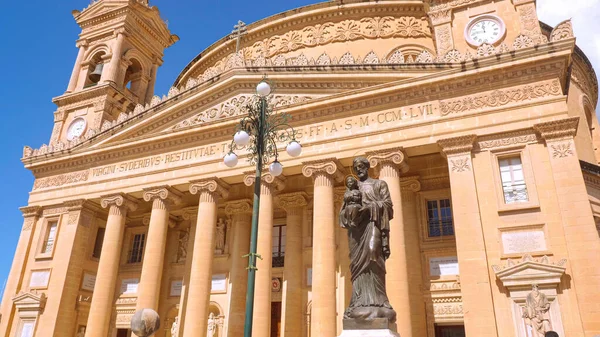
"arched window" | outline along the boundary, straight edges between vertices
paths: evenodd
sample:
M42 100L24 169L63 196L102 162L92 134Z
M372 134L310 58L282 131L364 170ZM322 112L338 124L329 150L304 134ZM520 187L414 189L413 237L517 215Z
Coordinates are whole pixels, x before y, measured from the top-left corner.
M103 58L105 55L105 51L99 51L91 58L88 67L87 75L86 75L84 88L93 86L98 84L105 66Z
M141 82L143 71L141 64L138 60L134 59L129 60L130 63L125 73L124 78L123 88L131 94L137 98L143 98L143 93L141 93Z

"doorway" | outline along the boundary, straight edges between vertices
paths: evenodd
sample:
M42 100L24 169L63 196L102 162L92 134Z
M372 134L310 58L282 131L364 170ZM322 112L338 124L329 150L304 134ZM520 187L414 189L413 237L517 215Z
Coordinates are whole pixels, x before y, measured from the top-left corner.
M464 330L464 325L435 325L435 337L466 337L465 328Z
M117 333L116 337L131 337L131 331L128 329L117 329Z
M281 335L281 316L282 302L272 302L271 305L271 337L280 337Z

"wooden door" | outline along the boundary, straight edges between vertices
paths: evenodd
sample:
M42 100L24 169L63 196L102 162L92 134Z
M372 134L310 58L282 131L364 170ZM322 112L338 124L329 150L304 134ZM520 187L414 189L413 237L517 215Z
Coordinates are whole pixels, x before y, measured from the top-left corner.
M435 328L435 337L466 337L465 328L464 330L464 325L457 325L453 326L445 325L436 325Z
M282 303L280 302L272 302L271 307L271 337L280 337L281 335L281 321Z

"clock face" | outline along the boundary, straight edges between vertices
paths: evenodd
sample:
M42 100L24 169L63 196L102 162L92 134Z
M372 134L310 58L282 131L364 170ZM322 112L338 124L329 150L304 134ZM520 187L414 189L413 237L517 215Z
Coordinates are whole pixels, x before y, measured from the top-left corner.
M72 140L76 137L80 137L83 133L85 131L86 125L86 120L82 118L76 118L71 124L68 129L67 132L67 140L71 141Z
M490 44L494 44L500 40L505 34L506 29L504 24L500 18L490 15L486 15L473 19L467 27L465 33L467 40L471 45L478 46L485 43Z

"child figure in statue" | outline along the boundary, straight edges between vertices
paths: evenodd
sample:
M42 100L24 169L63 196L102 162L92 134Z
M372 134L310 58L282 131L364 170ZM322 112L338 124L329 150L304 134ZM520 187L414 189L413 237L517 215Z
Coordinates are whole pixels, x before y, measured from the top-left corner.
M355 227L357 222L360 215L360 211L362 207L362 194L359 189L357 179L352 176L348 176L346 179L346 185L347 189L344 195L344 202L346 207L344 209L345 216L342 224L344 228Z

